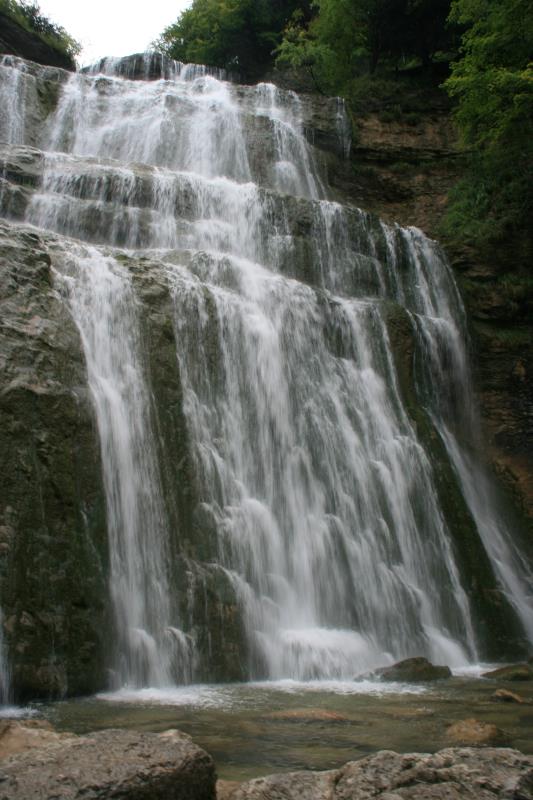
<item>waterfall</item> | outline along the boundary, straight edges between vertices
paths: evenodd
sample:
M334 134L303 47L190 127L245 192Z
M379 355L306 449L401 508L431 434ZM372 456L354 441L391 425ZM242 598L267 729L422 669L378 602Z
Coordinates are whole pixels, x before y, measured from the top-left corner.
M432 452L408 409L389 325L391 312L404 320L415 344L417 401L441 437L495 574L533 642L527 568L515 549L483 480L477 480L466 432L474 427L463 309L449 268L437 245L417 230L388 226L362 211L329 200L326 180L306 136L305 109L297 95L268 84L242 88L207 69L147 58L107 60L85 73L57 77L57 108L46 116L38 143L27 138L29 100L22 102L19 86L27 68L16 58L0 66L0 94L17 113L0 130L4 140L1 200L5 215L53 234L55 280L80 334L99 434L107 505L111 596L115 615L113 667L117 684L161 686L208 675L215 621L208 602L225 603L243 639L238 654L247 677L346 678L401 657L422 654L453 666L477 659L481 648L472 600L440 495ZM187 487L190 519L178 505L179 484L169 489L157 403L146 342L141 279L151 284L173 341L191 484ZM39 178L21 193L7 164L24 161ZM350 146L341 104L332 107L342 153Z
M87 363L88 377L99 428L108 511L108 528L111 569L111 591L116 617L117 642L116 679L120 686L125 682L135 685L168 685L171 681L171 668L175 638L172 634L170 591L167 570L167 524L149 410L149 395L142 371L136 304L127 272L111 257L106 257L94 248L80 250L73 248L70 254L74 274L64 278L73 315L80 332ZM182 659L187 653L180 653L180 664L187 671Z

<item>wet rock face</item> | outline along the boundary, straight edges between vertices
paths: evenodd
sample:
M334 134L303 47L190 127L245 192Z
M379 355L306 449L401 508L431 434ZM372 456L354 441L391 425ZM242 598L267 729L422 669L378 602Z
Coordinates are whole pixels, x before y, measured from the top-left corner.
M473 363L488 458L502 490L510 514L515 516L518 527L521 523L525 533L523 547L533 550L533 431L531 411L533 407L533 288L530 275L533 246L531 237L509 235L509 239L484 250L466 246L450 250L450 257L470 319L470 328L474 354Z
M56 106L62 85L68 80L70 73L62 69L48 66L44 67L30 61L24 60L12 55L0 56L0 86L6 94L0 108L0 138L1 142L24 141L27 145L32 146L40 142L45 131L46 120ZM11 177L0 168L0 188L5 188L4 179Z
M514 750L460 748L449 748L432 755L418 754L401 755L385 750L356 762L350 762L340 769L322 773L300 772L270 776L245 783L229 794L228 800L302 800L369 800L374 797L389 800L491 800L501 799L530 800L533 796L533 759Z
M76 328L52 286L52 260L44 240L31 230L19 230L0 221L0 453L0 481L2 488L0 507L2 602L4 609L4 635L11 648L13 687L18 698L93 691L104 683L102 631L107 627L106 530L99 453L92 410L88 397L86 372Z
M0 776L2 796L5 800L27 800L31 798L60 797L66 799L83 797L89 800L106 800L111 797L119 797L125 800L215 800L215 773L212 758L193 743L190 737L174 729L159 734L107 730L82 737L63 735L56 742L50 739L50 732L42 741L41 746L7 758L0 762Z
M12 688L16 701L92 693L109 685L109 652L114 640L108 573L109 549L106 510L98 436L79 333L53 273L56 266L65 271L65 253L57 237L0 221L0 478L3 488L0 500L0 579L4 637L10 652ZM156 397L155 424L167 495L176 501L169 507L175 556L172 574L178 602L187 610L188 591L197 599L190 610L193 626L200 631L200 647L214 650L206 671L198 676L205 681L244 680L243 631L233 591L222 571L188 561L187 556L203 556L208 563L216 559L216 547L209 537L209 526L195 515L198 487L187 443L169 289L158 262L125 257L122 262L131 272L138 296L151 381Z

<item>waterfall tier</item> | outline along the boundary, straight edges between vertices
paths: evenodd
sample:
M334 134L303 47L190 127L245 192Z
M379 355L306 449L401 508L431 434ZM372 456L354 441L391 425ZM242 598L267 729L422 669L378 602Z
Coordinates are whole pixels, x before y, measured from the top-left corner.
M12 570L1 597L12 642L30 632L54 691L73 691L72 670L109 669L114 685L157 686L196 680L351 677L398 658L423 654L452 666L516 649L533 636L530 573L494 507L488 482L476 460L476 417L470 384L463 306L440 247L414 228L403 229L330 199L322 161L313 146L312 100L267 84L242 88L205 69L149 57L106 61L91 71L72 75L8 57L0 64L0 207L6 221L0 224L0 254L10 266L7 294L9 352L20 354L19 337L34 337L30 357L8 360L4 405L9 423L16 425L29 397L42 429L12 456L40 487L42 514L27 518L11 500L8 525L16 542L7 558ZM26 549L35 570L43 540L59 542L66 566L49 600L44 598L47 567L33 576L31 592L24 588L24 570L13 565ZM340 102L330 101L329 143L339 158L347 151L347 125ZM41 447L58 421L40 409L70 403L55 457ZM10 648L15 681L29 687L27 656ZM52 486L59 451L73 482ZM72 530L65 531L60 509L71 509ZM76 614L83 630L72 637Z

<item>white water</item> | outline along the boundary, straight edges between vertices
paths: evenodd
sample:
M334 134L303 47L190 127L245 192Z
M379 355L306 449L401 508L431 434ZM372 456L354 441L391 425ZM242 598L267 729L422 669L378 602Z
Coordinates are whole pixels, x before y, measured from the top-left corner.
M319 680L306 682L287 679L242 684L218 685L193 685L163 689L148 688L135 691L126 689L97 695L97 699L106 702L133 705L191 707L201 709L221 709L227 711L252 708L264 702L264 695L277 693L302 695L306 694L329 693L338 695L393 696L400 695L417 696L424 695L427 691L427 687L393 682L388 683L363 679L356 681ZM254 689L257 693L254 698Z
M165 509L160 490L160 479L151 421L149 393L143 377L136 304L128 273L113 258L103 256L98 250L73 247L69 254L69 263L74 275L58 279L66 287L73 316L80 332L86 358L89 383L99 428L108 511L108 527L112 597L115 611L117 643L116 678L120 686L125 682L135 685L165 685L188 674L187 651L173 631L168 566L168 536ZM181 664L182 674L178 676L172 668Z
M417 230L385 226L361 212L330 201L304 132L299 97L266 84L242 90L198 68L175 67L160 81L132 81L119 77L121 62L108 61L102 74L71 75L42 133L43 176L25 211L26 222L90 244L61 239L56 249L57 280L80 330L100 436L108 513L111 594L115 613L114 673L116 685L165 687L209 672L209 654L198 650L202 624L182 609L176 597L186 589L174 585L173 540L163 483L149 366L143 342L142 304L133 279L140 269L169 294L186 423L201 513L216 532L216 550L204 561L187 552L190 593L206 591L200 575L218 576L235 593L244 625L248 677L346 679L405 656L422 654L455 667L479 660L476 627L437 493L430 460L403 406L383 313L383 300L398 302L410 316L427 355L419 392L441 433L452 418L455 432L465 429L463 403L471 410L462 308L451 274L437 247ZM446 443L496 573L532 640L524 565L510 551L509 536L478 482L470 480L455 434ZM27 101L20 105L17 73L25 70L16 59L10 72L0 73L4 93L20 120L1 131L15 155L25 140ZM463 387L460 402L448 377L452 373ZM116 247L128 248L129 260L122 258Z
M449 430L443 427L442 434L450 457L460 477L466 500L477 525L478 530L496 573L527 634L529 640L533 642L533 571L514 542L506 525L493 501L493 488L488 477L479 463L460 446L457 440Z

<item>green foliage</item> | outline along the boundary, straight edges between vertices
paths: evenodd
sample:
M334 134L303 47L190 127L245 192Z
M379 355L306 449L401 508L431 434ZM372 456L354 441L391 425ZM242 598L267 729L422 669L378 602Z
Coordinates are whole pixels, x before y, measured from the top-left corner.
M339 79L337 73L338 64L335 52L326 41L320 40L315 33L316 21L312 27L307 25L302 14L296 11L285 29L283 38L276 52L278 64L299 68L304 68L309 71L317 89L324 94L331 94L336 93L336 88L339 84Z
M533 207L531 188L533 180L533 65L530 61L533 51L533 10L528 0L455 0L452 4L451 19L467 26L463 37L462 58L453 65L452 73L445 85L450 95L458 100L456 117L465 146L471 149L469 173L454 192L446 225L448 235L473 241L486 237L496 239L516 230L523 230L530 224Z
M298 9L303 13L309 13L309 0L193 0L192 6L181 14L177 21L165 29L156 44L157 48L171 57L181 61L201 63L213 66L238 70L247 77L257 76L271 63L273 51L280 42L283 30L294 11Z
M373 73L382 61L391 60L396 64L410 56L427 64L438 50L450 46L450 33L445 24L451 0L193 0L191 7L182 13L175 23L165 29L156 44L159 49L176 59L238 69L249 76L259 74L272 64L274 50L280 63L308 67L324 92L338 91L357 75L369 71Z
M295 15L286 28L283 40L278 50L278 62L312 68L314 79L328 90L350 96L349 84L367 73L374 74L381 63L396 69L410 61L428 66L439 51L454 49L455 29L445 26L451 0L314 0L315 15L307 25L300 15Z
M0 11L10 17L28 31L36 35L52 47L64 53L73 59L81 52L81 45L63 28L55 24L42 14L38 4L21 0L0 0Z

